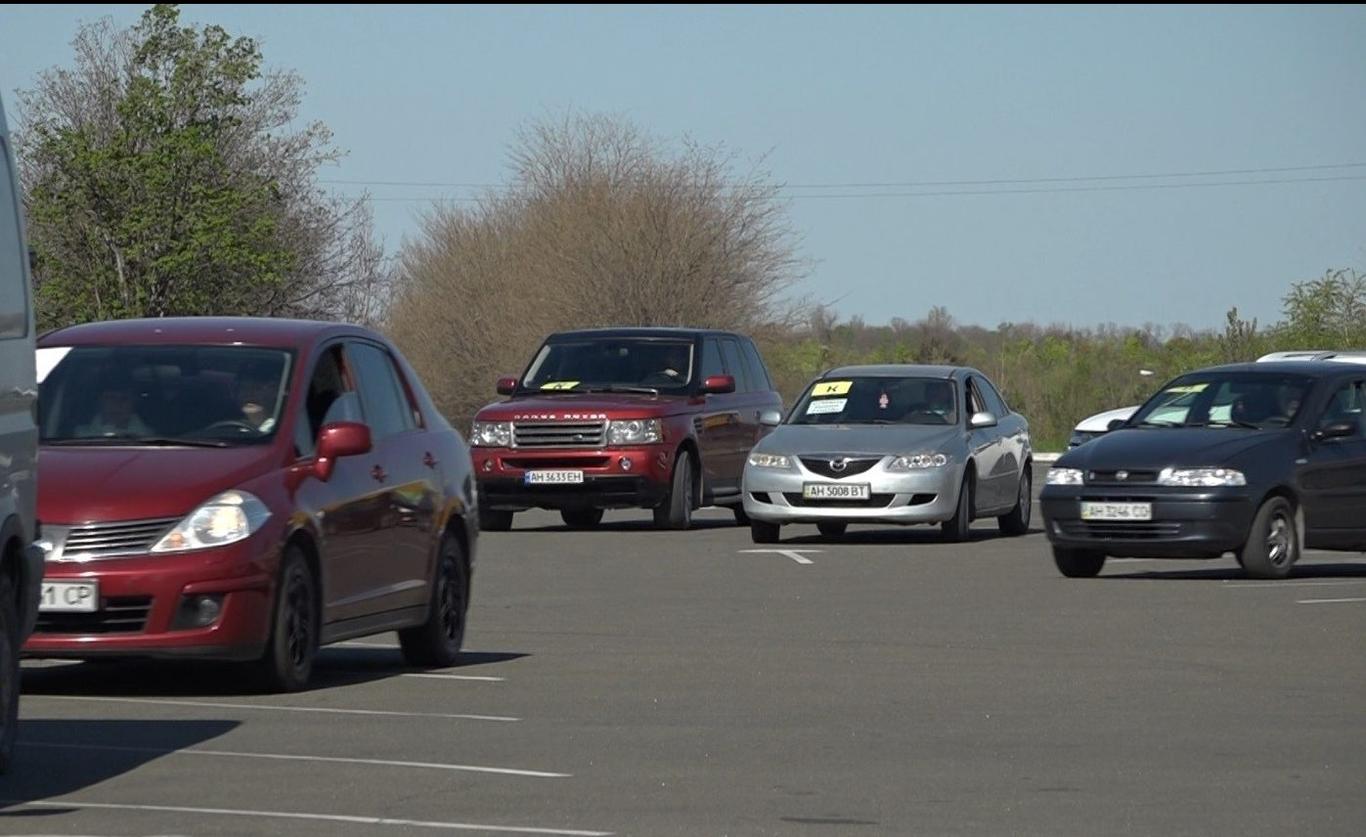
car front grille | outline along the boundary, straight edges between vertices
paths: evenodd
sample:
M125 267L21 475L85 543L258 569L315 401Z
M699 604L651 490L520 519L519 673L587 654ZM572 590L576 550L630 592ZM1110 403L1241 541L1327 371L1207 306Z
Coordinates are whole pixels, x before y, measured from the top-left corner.
M93 523L72 526L44 525L44 538L54 546L48 557L48 561L77 561L144 555L178 522L178 518Z
M1089 471L1086 476L1086 483L1091 484L1118 485L1141 484L1152 484L1158 481L1158 472L1141 470L1126 471L1108 470ZM1125 475L1123 479L1119 478L1121 474Z
M36 632L42 634L90 634L137 633L144 630L153 601L151 597L113 597L102 600L100 610L92 613L40 613L37 621Z
M790 506L802 508L887 508L897 495L891 493L881 494L871 494L867 500L808 500L799 492L786 492L782 494Z
M1063 536L1094 539L1133 540L1146 540L1175 537L1181 535L1181 522L1126 521L1116 522L1084 521L1062 521L1057 524Z
M604 446L607 421L597 420L595 421L574 421L517 423L513 423L513 434L514 448L595 448Z
M864 473L873 468L883 457L860 458L833 457L800 457L800 461L807 470L824 477L834 479L840 479Z

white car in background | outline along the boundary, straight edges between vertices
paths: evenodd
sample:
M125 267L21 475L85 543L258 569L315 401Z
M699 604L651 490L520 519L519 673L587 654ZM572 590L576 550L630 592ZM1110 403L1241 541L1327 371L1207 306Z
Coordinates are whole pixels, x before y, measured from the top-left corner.
M1110 431L1115 421L1126 422L1141 405L1133 405L1096 414L1084 419L1075 426L1068 443L1069 450L1092 440ZM1258 358L1257 362L1327 361L1347 363L1366 363L1366 351L1360 350L1338 351L1314 350L1300 350L1269 353Z

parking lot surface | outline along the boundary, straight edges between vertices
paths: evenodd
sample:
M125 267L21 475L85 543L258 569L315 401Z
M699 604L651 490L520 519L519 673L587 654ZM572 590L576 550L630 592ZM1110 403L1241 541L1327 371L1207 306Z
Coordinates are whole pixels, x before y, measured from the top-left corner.
M326 649L309 691L285 695L254 694L234 667L202 665L25 662L19 763L1 786L0 834L116 835L459 833L695 835L832 834L1361 834L1366 827L1366 560L1311 552L1288 582L1247 582L1231 558L1201 563L1112 561L1097 580L1066 580L1055 571L1042 533L1010 539L981 522L971 544L940 543L937 530L854 527L841 542L823 540L813 527L789 527L781 545L757 548L725 512L711 510L692 532L652 532L648 513L611 513L599 531L568 531L552 514L519 514L516 531L483 536L462 665L428 672L404 668L392 633Z

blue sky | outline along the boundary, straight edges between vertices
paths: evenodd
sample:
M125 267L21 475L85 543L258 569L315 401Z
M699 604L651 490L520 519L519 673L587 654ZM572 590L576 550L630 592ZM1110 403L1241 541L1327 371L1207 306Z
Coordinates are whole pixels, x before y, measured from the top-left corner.
M325 179L488 183L507 179L506 146L526 121L572 109L620 114L659 136L722 143L748 160L761 158L779 183L802 184L1028 180L1363 165L1235 175L916 187L791 189L790 215L812 269L798 291L871 322L921 318L932 305L945 305L959 321L991 326L1004 322L1220 325L1228 307L1273 321L1289 282L1317 277L1329 268L1366 266L1366 8L707 8L249 7L190 5L184 16L260 39L269 65L299 70L308 84L302 117L326 122L350 156ZM79 23L107 16L131 24L140 5L0 8L0 85L7 102L43 68L71 62L69 41ZM414 215L430 198L469 193L443 187L335 185L340 192L373 194L377 222L391 250L416 230ZM1308 179L1314 182L1188 187L1192 183ZM876 191L919 196L870 197Z

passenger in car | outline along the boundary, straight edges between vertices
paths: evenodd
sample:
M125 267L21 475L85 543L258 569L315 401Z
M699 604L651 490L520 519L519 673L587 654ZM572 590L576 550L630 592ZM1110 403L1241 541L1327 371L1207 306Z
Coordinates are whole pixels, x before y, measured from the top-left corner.
M77 427L76 436L80 438L113 437L134 437L148 435L148 429L136 412L131 381L117 378L104 378L97 401L97 411L88 423Z

